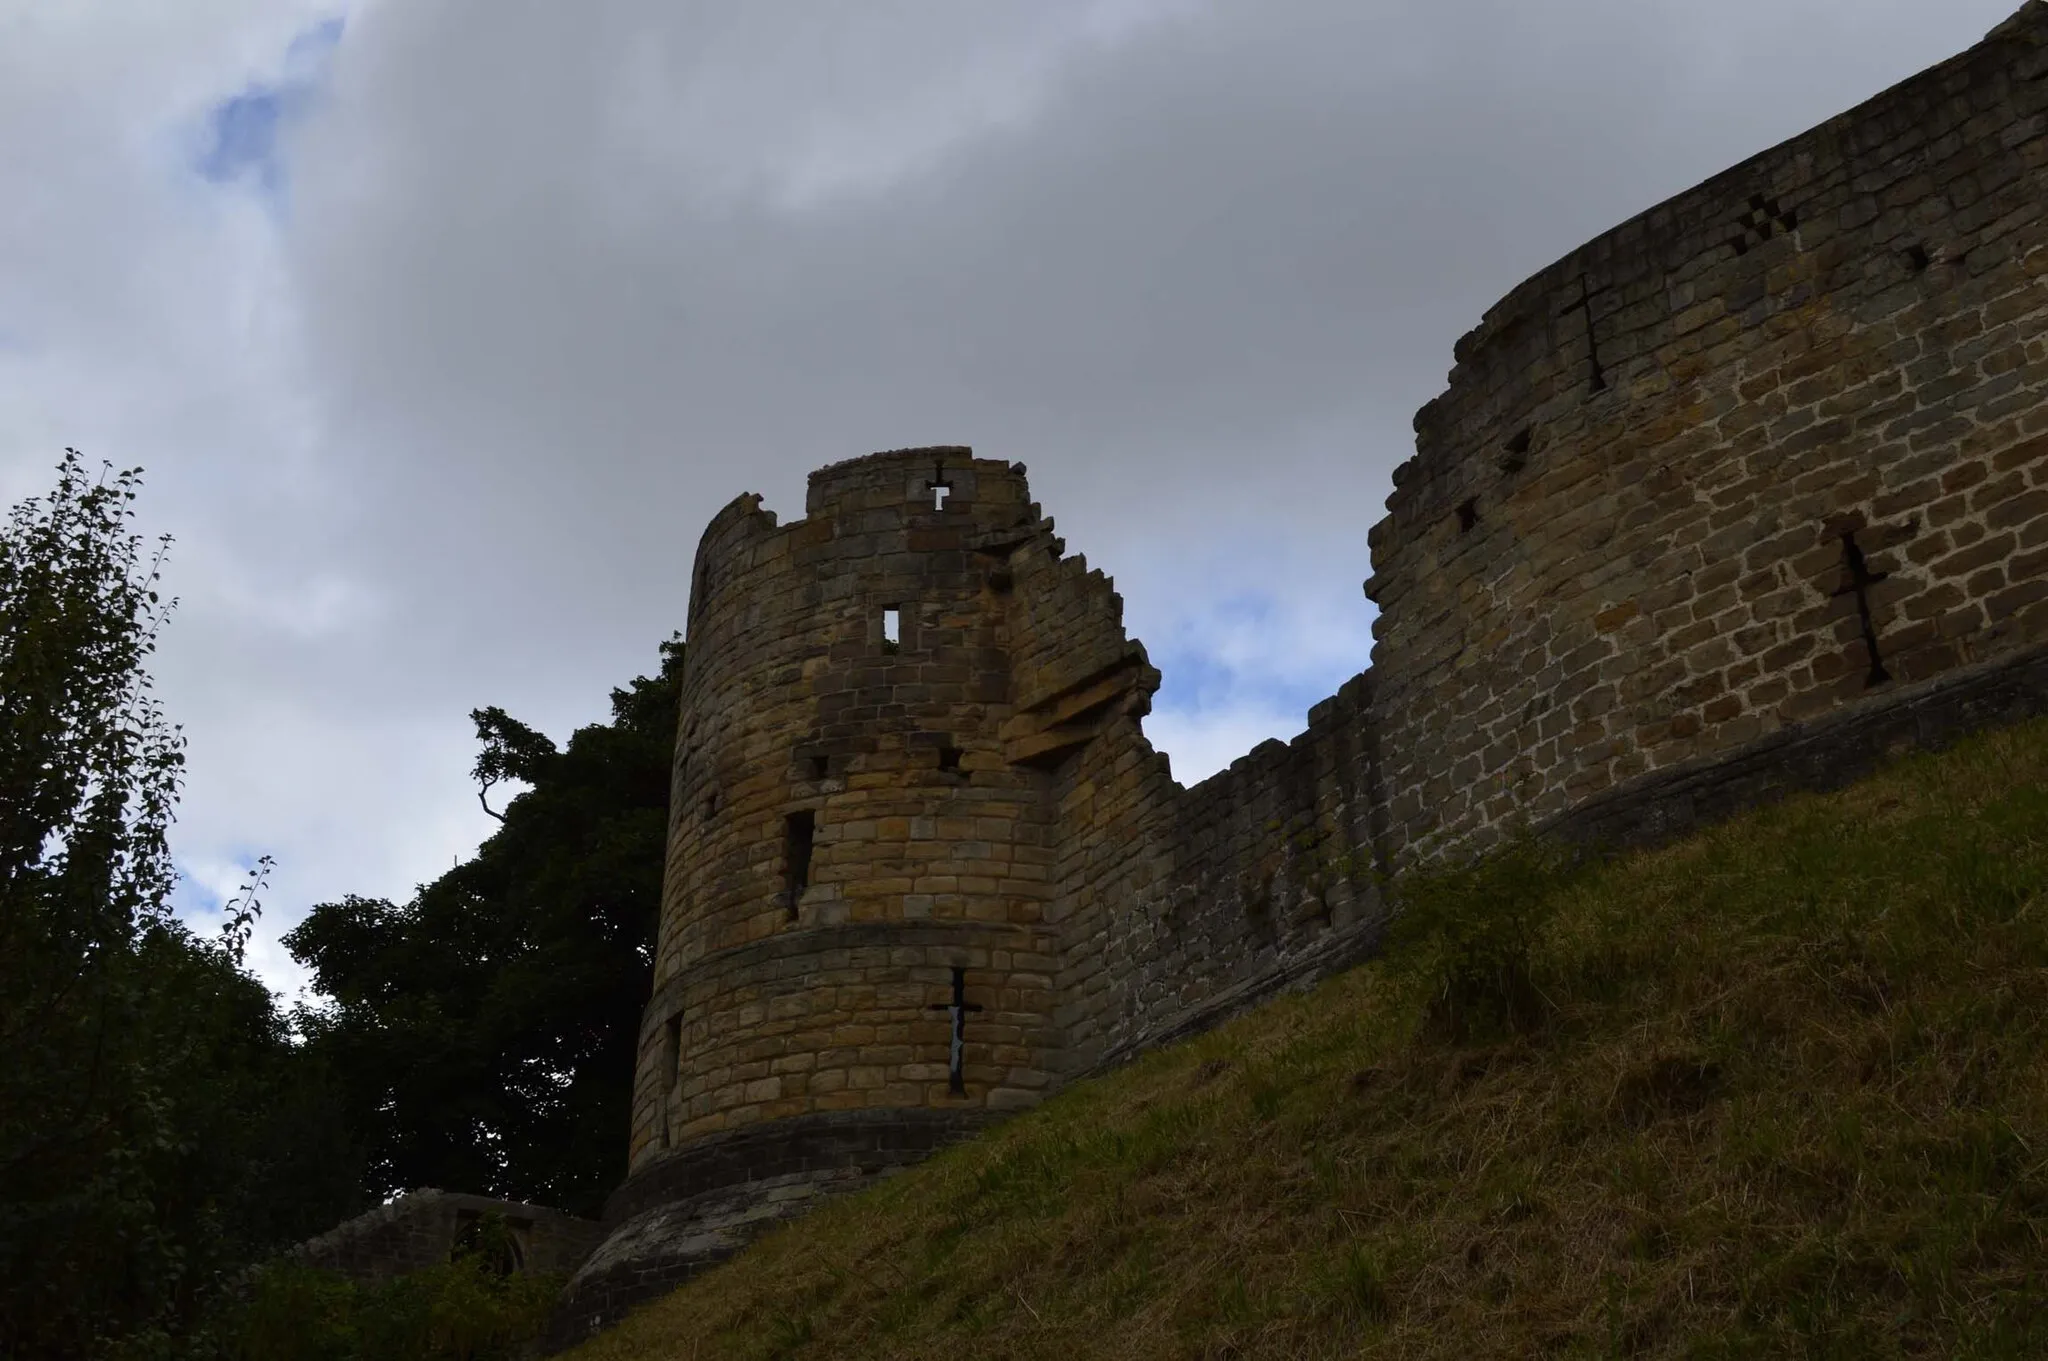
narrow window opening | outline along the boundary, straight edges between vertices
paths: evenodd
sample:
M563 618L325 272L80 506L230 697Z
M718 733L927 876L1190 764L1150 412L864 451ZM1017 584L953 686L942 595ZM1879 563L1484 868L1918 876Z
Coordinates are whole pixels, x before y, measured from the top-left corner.
M1522 471L1526 466L1527 458L1532 442L1532 428L1524 427L1505 443L1503 456L1499 466L1503 472L1511 474Z
M949 1093L956 1096L965 1096L964 1071L964 1043L967 1014L983 1011L982 1005L967 1003L965 999L965 969L956 965L951 972L951 1001L928 1005L928 1010L948 1012L951 1029L949 1049Z
M1910 270L1916 274L1925 272L1932 265L1932 257L1923 243L1914 243L1904 253L1906 262Z
M703 818L707 821L711 820L718 812L719 798L717 791L713 790L705 797L702 807Z
M801 895L808 886L815 833L815 811L801 810L788 815L786 826L786 908L789 919L797 918Z
M1856 542L1854 531L1843 533L1844 558L1849 577L1848 582L1833 594L1838 596L1854 593L1856 600L1859 620L1869 662L1869 669L1865 678L1865 688L1872 688L1889 681L1891 677L1883 665L1869 589L1888 578L1889 574L1872 572L1861 548Z
M940 746L938 754L938 768L943 772L958 774L961 770L961 763L963 756L963 749L953 746Z
M667 1105L668 1092L680 1078L681 1039L683 1023L683 1015L679 1012L668 1017L664 1025L662 1044L658 1056L659 1074L658 1099L660 1103L658 1114L660 1144L665 1148L672 1144Z
M1478 521L1476 498L1470 498L1460 504L1456 509L1459 530L1461 534L1468 533L1475 528Z
M901 621L899 608L893 606L884 608L882 615L882 635L883 651L888 654L900 651L901 641Z
M808 758L808 764L810 779L814 781L820 781L826 779L829 773L829 758L824 755L815 755Z
M947 499L953 490L951 484L944 482L934 482L928 486L933 495L933 511L944 511Z

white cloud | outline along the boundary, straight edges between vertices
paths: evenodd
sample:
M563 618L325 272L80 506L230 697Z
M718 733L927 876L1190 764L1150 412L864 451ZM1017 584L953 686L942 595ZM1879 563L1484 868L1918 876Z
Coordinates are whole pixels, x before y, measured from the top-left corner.
M1267 739L1288 739L1303 726L1299 715L1284 710L1247 705L1210 713L1158 713L1145 721L1146 733L1156 748L1169 753L1171 771L1178 782L1192 786L1220 771Z

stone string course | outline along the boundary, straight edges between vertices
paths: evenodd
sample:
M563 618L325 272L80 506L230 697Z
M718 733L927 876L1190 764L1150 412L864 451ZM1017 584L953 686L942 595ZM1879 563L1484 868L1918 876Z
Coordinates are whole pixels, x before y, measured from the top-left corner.
M2048 709L2048 6L2032 2L1972 50L1623 224L1522 283L1458 343L1447 389L1416 416L1417 445L1372 533L1373 666L1311 712L1306 731L1183 789L1139 728L1160 677L1122 627L1121 600L1030 501L1023 468L952 447L879 453L814 473L803 519L787 526L743 495L704 534L694 572L655 989L643 1031L628 1180L606 1213L611 1235L572 1287L557 1340L567 1340L731 1251L752 1227L898 1166L1082 1076L1370 953L1384 914L1377 887L1387 872L1488 846L1518 824L1622 841L1665 835L1763 798L1856 775L1885 753ZM959 1032L948 1006L956 976L969 1009Z

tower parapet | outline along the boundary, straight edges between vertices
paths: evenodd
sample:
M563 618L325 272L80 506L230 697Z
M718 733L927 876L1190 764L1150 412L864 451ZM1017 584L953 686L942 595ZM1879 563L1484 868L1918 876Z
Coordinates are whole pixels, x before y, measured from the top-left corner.
M631 1155L635 1176L694 1149L705 1137L763 1122L834 1114L835 1139L850 1112L942 1111L965 1126L981 1111L1022 1106L1050 1082L1052 934L1045 920L1051 849L1035 775L1003 759L1004 727L1012 716L1008 623L996 546L1040 532L1019 470L954 447L900 451L830 467L812 476L806 519L782 528L748 496L716 517L702 542L682 698L654 1000L648 1011ZM973 1018L971 1041L953 1063L951 1014L934 1009L959 980Z

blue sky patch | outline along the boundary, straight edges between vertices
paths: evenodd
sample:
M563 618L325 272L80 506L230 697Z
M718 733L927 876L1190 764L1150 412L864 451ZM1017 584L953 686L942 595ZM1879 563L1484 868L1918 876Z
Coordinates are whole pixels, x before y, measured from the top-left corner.
M272 83L256 83L216 104L208 113L204 143L192 166L200 177L214 184L251 183L268 197L281 200L287 182L280 146L280 131L308 107L325 76L331 54L342 36L345 20L335 16L297 35L287 47L283 73Z
M1198 619L1188 619L1151 655L1163 674L1156 702L1159 710L1190 714L1236 709L1303 714L1351 674L1327 675L1328 667L1276 666L1297 653L1279 634L1288 626L1269 595L1245 593L1213 601Z

